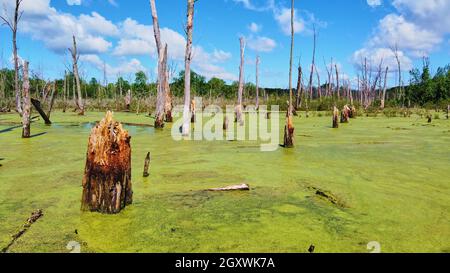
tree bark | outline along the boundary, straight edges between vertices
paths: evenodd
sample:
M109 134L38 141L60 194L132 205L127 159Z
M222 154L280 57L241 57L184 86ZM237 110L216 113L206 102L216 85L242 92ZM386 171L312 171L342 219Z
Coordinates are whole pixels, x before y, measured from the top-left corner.
M316 31L314 26L314 35L313 52L313 57L311 67L309 83L310 92L309 99L312 100L313 98L313 77L315 66L315 61L316 43Z
M185 80L184 104L183 119L182 136L190 136L190 105L191 101L190 97L191 85L191 72L190 67L192 55L192 44L193 28L194 10L195 0L187 0L187 22L186 29L187 39L185 57L185 77L184 82Z
M49 104L49 106L47 114L48 119L50 119L52 110L53 110L53 107L56 96L56 81L55 81L52 86L52 90L50 99Z
M69 49L72 55L73 63L73 72L76 84L76 85L78 100L77 106L80 111L79 115L84 115L85 110L84 107L81 90L81 85L79 76L78 65L78 57L79 59L77 48L76 38L77 37L73 36L73 48Z
M338 64L335 64L336 78L336 89L338 102L340 99L340 88L339 75L339 71L337 65Z
M64 75L64 79L63 96L63 113L67 112L66 111L67 103L67 72L65 71Z
M346 105L345 105L341 113L341 123L347 123L349 122L350 114L350 108Z
M245 50L245 41L244 37L240 37L240 58L239 76L238 97L238 104L236 108L236 122L242 125L243 125L243 116L242 118L243 112L243 101L244 81L244 76Z
M29 138L30 136L30 126L31 122L30 118L31 114L31 103L30 92L29 87L30 89L29 74L29 65L28 61L25 61L23 67L23 90L22 94L23 102L22 125L23 125L22 138Z
M169 123L172 123L173 121L172 111L173 107L173 100L169 82L169 73L167 70L166 74L165 87L165 96L166 94L165 101L165 111L164 109L165 115L165 121ZM167 61L167 57L166 55L166 59Z
M50 119L49 119L44 111L41 106L41 102L37 100L31 98L31 102L36 110L37 110L40 115L44 120L46 125L50 125L51 123Z
M97 126L92 129L89 139L85 172L83 180L82 210L111 214L118 213L128 205L132 204L131 161L131 147L130 142L131 138L119 122L114 121L112 112L108 111L105 117Z

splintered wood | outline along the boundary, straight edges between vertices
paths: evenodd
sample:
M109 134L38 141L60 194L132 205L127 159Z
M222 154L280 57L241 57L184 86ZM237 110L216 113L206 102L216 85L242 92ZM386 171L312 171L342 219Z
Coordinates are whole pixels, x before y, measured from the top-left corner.
M113 116L112 112L108 111L105 117L97 126L92 129L89 139L85 172L83 180L82 210L111 214L118 213L128 205L132 204L131 161L131 154L130 137L127 131L123 129L121 124L113 120Z

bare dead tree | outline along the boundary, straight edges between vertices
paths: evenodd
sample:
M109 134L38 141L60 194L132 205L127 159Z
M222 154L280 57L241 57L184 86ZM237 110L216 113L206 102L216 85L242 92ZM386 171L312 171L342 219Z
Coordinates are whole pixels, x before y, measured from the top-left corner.
M245 39L244 37L240 37L239 42L240 40L240 58L241 58L239 70L239 76L238 97L238 104L236 107L236 122L240 123L242 126L243 122L243 116L242 118L243 112L243 101L244 81L244 77L245 51Z
M286 123L284 135L284 148L290 148L294 147L294 131L295 129L293 123L293 101L292 78L293 55L294 45L294 0L292 0L291 3L291 42L290 55L289 78L289 93L290 91L289 103L286 118Z
M63 95L63 110L64 114L66 112L67 102L67 71L65 70L64 74L64 78Z
M302 80L303 82L302 76L303 78L302 68L300 63L299 61L298 70L298 71L297 90L296 106L296 110L298 110L301 108L302 104L303 93L303 89Z
M310 91L309 98L311 101L313 98L313 77L315 66L315 61L316 43L316 30L314 25L313 27L314 35L313 42L314 40L313 47L313 52L311 68L309 82L309 87Z
M258 55L256 58L256 110L260 109L259 108L259 70L260 58Z
M403 95L403 84L402 80L401 63L399 53L398 46L396 43L392 48L391 46L391 51L392 51L397 62L398 70L398 91L397 98L400 99Z
M152 15L153 22L153 26L155 41L157 49L158 57L158 72L157 95L157 99L155 121L155 128L164 128L164 123L165 105L166 91L167 71L167 58L164 58L164 53L167 49L167 44L164 49L161 41L160 30L155 0L150 0L151 11ZM166 61L164 64L164 59Z
M315 67L316 75L317 75L318 87L317 91L318 93L319 100L322 100L322 91L320 77L319 73L317 69L317 67Z
M14 77L15 91L15 98L16 110L22 117L22 105L20 92L19 79L19 61L17 45L17 37L18 25L20 21L24 11L20 11L20 6L23 0L15 0L15 8L14 15L13 19L9 18L5 7L5 16L0 16L0 18L10 29L12 33L12 41L13 51L14 65L15 73Z
M340 100L340 87L339 72L337 64L335 64L336 80L336 90L338 101Z
M22 138L29 138L30 136L30 127L31 121L30 117L31 115L31 99L30 94L29 69L29 65L28 61L25 61L23 65L23 90L22 95L23 103L22 124L23 128L22 133Z
M185 92L183 118L183 124L182 133L185 137L190 135L190 121L191 117L190 112L190 106L191 102L190 98L191 80L191 72L190 67L192 55L192 44L193 28L194 10L195 0L187 0L187 20L186 31L187 39L185 57Z
M69 47L69 52L70 52L72 56L74 80L76 84L76 87L78 99L77 106L80 111L79 115L84 115L85 110L84 107L81 90L81 84L79 75L78 66L79 55L77 49L77 44L75 35L73 35L73 46L71 50Z
M389 69L389 67L386 67L384 79L384 83L383 92L381 99L381 109L384 109L385 107L385 103L387 87L387 77Z

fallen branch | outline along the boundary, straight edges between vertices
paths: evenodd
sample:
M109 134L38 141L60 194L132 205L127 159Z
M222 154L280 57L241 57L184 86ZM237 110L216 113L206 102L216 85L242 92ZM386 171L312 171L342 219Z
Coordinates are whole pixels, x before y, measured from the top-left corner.
M12 236L12 241L6 247L1 250L1 253L6 253L13 244L30 228L32 224L33 224L43 216L44 216L43 211L40 209L39 209L32 213L32 214L30 218L28 218L28 219L19 232Z
M46 125L50 125L52 124L46 113L42 109L40 101L39 101L35 99L31 99L31 102L35 108L44 120Z
M208 189L207 191L219 192L220 191L249 191L250 189L249 185L247 184L243 184L239 185L235 185L221 188L216 188Z

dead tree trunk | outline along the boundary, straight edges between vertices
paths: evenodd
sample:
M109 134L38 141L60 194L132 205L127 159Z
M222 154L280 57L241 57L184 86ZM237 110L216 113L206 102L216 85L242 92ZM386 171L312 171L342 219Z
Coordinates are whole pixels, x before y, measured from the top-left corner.
M351 111L349 107L346 105L345 105L341 113L341 123L348 123L349 121L350 115L350 111Z
M167 43L164 47L164 52L159 60L158 67L158 81L157 102L156 109L155 124L155 128L164 128L164 120L166 93L167 59Z
M65 71L64 75L64 79L63 96L63 113L67 112L66 111L67 103L67 72Z
M165 121L169 123L172 123L173 121L172 111L173 107L173 100L169 82L169 74L168 70L166 74L165 89L165 96L166 94L165 101L165 111L164 109L165 115ZM167 57L166 55L166 59L167 61Z
M38 112L40 115L44 120L46 125L48 125L52 124L50 120L47 116L45 112L44 111L41 106L41 102L32 98L31 97L31 102L34 107Z
M20 10L20 6L23 0L15 0L15 8L14 17L12 20L6 16L7 17L0 16L0 19L11 29L12 35L13 56L14 62L14 68L15 72L14 76L15 98L16 110L21 117L23 113L21 98L21 93L19 83L19 61L17 45L17 36L18 24L20 20L23 13Z
M245 41L244 37L242 37L238 40L240 40L240 56L241 58L239 70L239 76L238 97L238 104L236 108L236 122L242 125L243 123L243 116L242 118L243 112L243 101L244 81L244 69L245 55L244 57L245 51Z
M157 95L156 113L155 120L155 128L164 128L165 101L166 97L166 87L167 73L166 75L167 67L166 63L167 61L167 44L163 47L161 40L159 23L158 18L156 6L154 0L150 0L151 12L152 13L153 25L154 34L158 57L158 72Z
M286 118L286 123L284 135L284 148L290 148L294 147L294 136L293 115L293 102L292 79L292 69L293 61L294 39L294 0L292 0L291 5L291 41L290 56L289 79L289 89L290 95L288 108Z
M334 105L333 118L333 128L339 128L339 111L337 107L335 106Z
M30 89L29 74L29 63L25 60L23 67L23 91L22 95L23 103L22 126L23 124L22 138L29 138L30 136L30 126L31 122L30 118L31 114L31 101L29 87Z
M336 89L338 102L340 99L340 87L339 76L339 72L337 64L335 64L336 78Z
M149 172L149 168L151 159L151 155L149 151L148 153L145 160L144 166L143 177L148 177L150 175Z
M309 82L309 90L310 88L309 95L309 99L312 100L313 98L313 77L315 66L315 60L316 42L316 34L315 25L314 28L314 33L313 54L311 68Z
M186 29L187 39L185 57L185 77L184 81L185 84L184 101L183 122L182 135L186 136L190 136L190 105L191 101L190 97L191 85L191 72L190 67L192 56L192 44L193 28L194 10L195 0L188 0L187 11L187 22Z
M127 94L124 99L125 101L126 111L129 112L130 110L131 101L132 99L131 90L128 90Z
M130 142L131 138L119 122L114 121L112 112L108 111L105 117L97 126L92 129L88 145L87 158L84 177L83 179L82 210L111 214L118 213L128 205L132 204L131 161L131 147Z
M259 108L259 70L260 58L258 55L256 58L256 110L260 109Z
M303 91L302 84L302 69L300 64L299 63L298 69L298 73L297 90L296 106L296 110L298 110L301 108L302 104Z
M385 107L385 103L387 87L387 77L389 69L390 68L386 67L384 79L384 83L383 92L381 100L381 109L383 110Z
M55 81L52 86L52 90L50 99L49 104L49 106L47 114L48 119L50 119L51 115L51 113L53 109L54 102L56 98L56 81Z
M217 192L226 191L248 191L250 190L250 186L247 184L243 184L239 185L235 185L221 188L216 188L208 189L207 191Z
M320 75L317 69L317 67L315 70L317 75L318 87L317 91L318 93L319 100L323 99L322 98L322 90L321 86Z
M80 111L79 115L84 115L85 110L84 107L81 91L81 85L79 76L78 65L78 61L79 57L77 49L77 45L75 36L73 36L73 48L68 50L71 52L71 53L73 61L73 72L76 85L78 100L77 106Z

